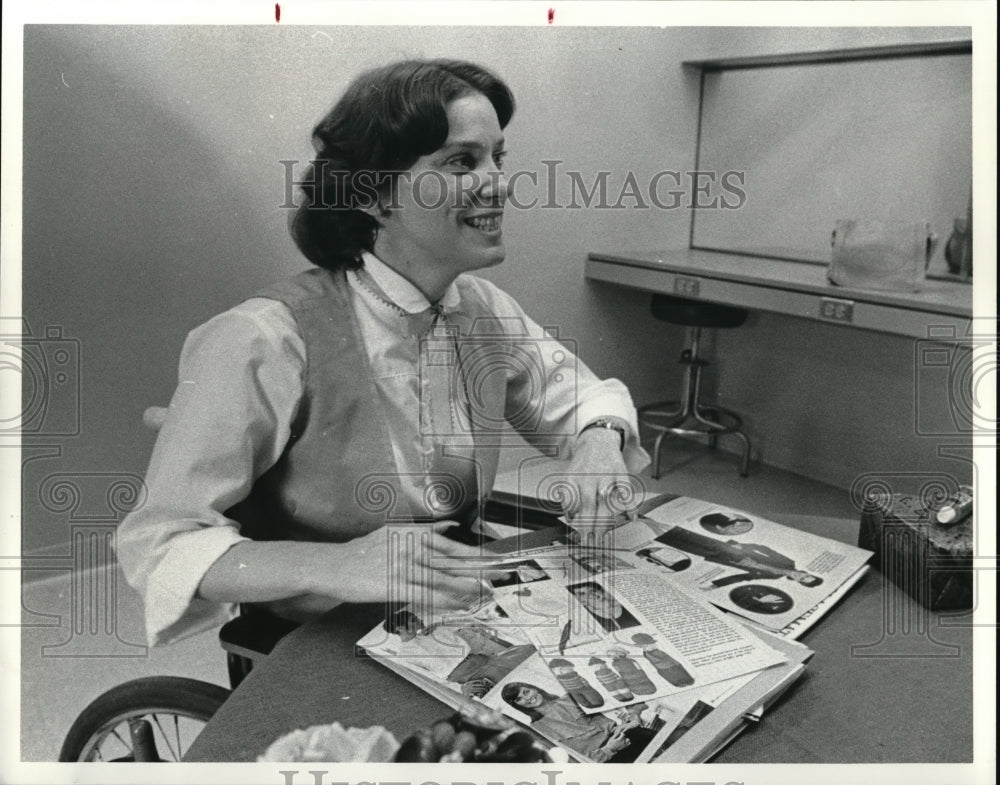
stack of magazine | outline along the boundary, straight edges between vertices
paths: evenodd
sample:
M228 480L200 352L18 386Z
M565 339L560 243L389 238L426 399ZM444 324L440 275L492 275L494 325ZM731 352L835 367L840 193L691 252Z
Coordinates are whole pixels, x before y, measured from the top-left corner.
M483 704L513 718L578 760L592 762L700 762L712 757L796 681L814 652L794 640L831 608L867 570L868 551L798 531L737 510L689 498L663 495L644 501L638 515L593 543L577 542L559 521L505 522L481 521L480 532L493 540L484 548L490 569L502 574L483 603L460 613L432 615L403 606L358 642L372 657L453 707Z

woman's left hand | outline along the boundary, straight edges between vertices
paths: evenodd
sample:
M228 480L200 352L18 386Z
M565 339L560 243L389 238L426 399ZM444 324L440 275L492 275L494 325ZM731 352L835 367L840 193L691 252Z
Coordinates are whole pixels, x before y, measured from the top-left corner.
M568 522L580 535L583 545L598 545L604 533L620 524L618 516L635 508L639 499L639 489L636 479L629 474L620 449L620 436L616 431L602 428L590 428L578 436L568 474L575 488L564 502L564 509Z

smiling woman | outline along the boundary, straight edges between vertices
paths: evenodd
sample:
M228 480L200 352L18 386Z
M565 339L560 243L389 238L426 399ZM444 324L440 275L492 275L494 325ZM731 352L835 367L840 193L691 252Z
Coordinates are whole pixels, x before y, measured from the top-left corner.
M317 152L291 225L292 237L315 268L272 286L192 331L182 352L179 384L157 441L147 477L148 502L120 524L116 548L128 580L144 595L150 643L168 642L226 620L241 605L297 621L310 619L340 602L421 603L420 617L476 602L492 574L474 569L478 550L441 533L465 532L494 484L504 429L514 428L530 443L571 458L565 509L577 527L600 530L613 524L618 488L649 460L638 444L634 406L618 380L599 380L501 290L467 273L504 262L503 214L508 188L502 172L504 129L514 112L514 98L500 78L476 64L449 60L412 60L389 65L359 76L312 132Z
M396 180L391 204L380 203L369 209L380 222L373 249L375 254L415 284L431 302L438 300L458 274L501 263L506 256L502 236L502 219L507 187L499 167L503 157L503 137L496 111L485 96L477 94L459 97L447 106L446 114L450 133L441 148L420 158Z
M569 695L558 696L534 685L521 682L509 682L502 688L501 698L509 705L526 716L534 730L596 762L626 763L634 761L656 734L651 728L642 727L636 713L630 711L616 721L607 714L585 714ZM632 710L645 708L645 704L636 704Z
M502 159L502 132L513 116L516 103L508 87L492 73L474 64L458 61L411 61L395 63L360 75L312 132L317 156L292 227L293 235L302 252L317 265L331 269L360 266L359 250L371 251L389 210L401 208L399 187L411 192L417 184L416 202L421 208L457 206L447 195L457 175L476 175L486 157L497 167ZM466 198L475 193L475 181L467 178L457 195ZM501 211L506 192L494 200Z

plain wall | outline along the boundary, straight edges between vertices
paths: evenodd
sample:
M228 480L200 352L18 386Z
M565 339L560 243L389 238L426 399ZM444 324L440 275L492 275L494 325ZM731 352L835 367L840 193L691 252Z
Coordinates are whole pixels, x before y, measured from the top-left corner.
M27 436L22 484L24 549L64 548L72 521L117 519L120 511L99 494L116 477L142 475L154 439L140 425L143 408L170 400L181 343L190 329L266 284L307 266L287 235L283 160L307 160L310 130L351 78L364 68L406 56L451 56L478 60L506 78L520 105L508 132L509 170L542 170L541 160L558 160L591 182L597 171L633 172L641 183L662 169L687 170L694 164L698 100L697 77L679 65L682 60L957 37L947 31L867 30L579 28L47 27L26 28L24 90L23 312L35 336L54 326L79 347L80 392L53 388L52 416L80 404L77 436ZM846 488L865 471L939 471L939 439L913 434L914 341L756 313L746 326L714 340L719 399L744 414L759 459ZM505 224L508 261L484 274L512 293L537 320L558 330L596 372L625 380L639 404L674 394L681 380L676 360L686 337L681 329L655 322L648 314L648 294L584 281L583 263L588 251L681 247L688 243L688 210L509 209ZM68 475L92 495L69 510L44 496L54 474Z

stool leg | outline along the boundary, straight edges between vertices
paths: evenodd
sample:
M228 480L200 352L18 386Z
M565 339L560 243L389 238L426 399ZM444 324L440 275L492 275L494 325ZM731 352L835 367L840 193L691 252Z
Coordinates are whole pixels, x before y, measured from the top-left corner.
M697 412L700 386L700 374L701 366L698 351L701 331L699 327L693 327L692 331L691 344L689 350L689 364L684 376L684 387L682 395L683 407L682 415L687 416Z
M751 446L748 437L741 431L734 431L733 435L737 436L743 443L743 449L741 461L740 474L741 477L748 477L749 462Z
M696 361L699 359L699 346L701 334L701 328L695 325L692 329L690 350L692 359Z
M716 410L712 407L703 406L699 404L701 393L701 378L700 367L694 367L694 396L691 414L698 423L706 426L706 434L709 439L709 446L714 449L718 441L716 432L725 430L724 426L709 417L717 417Z
M651 475L653 479L659 479L660 475L660 454L663 441L668 432L664 431L659 433L654 443L653 452L653 457Z

